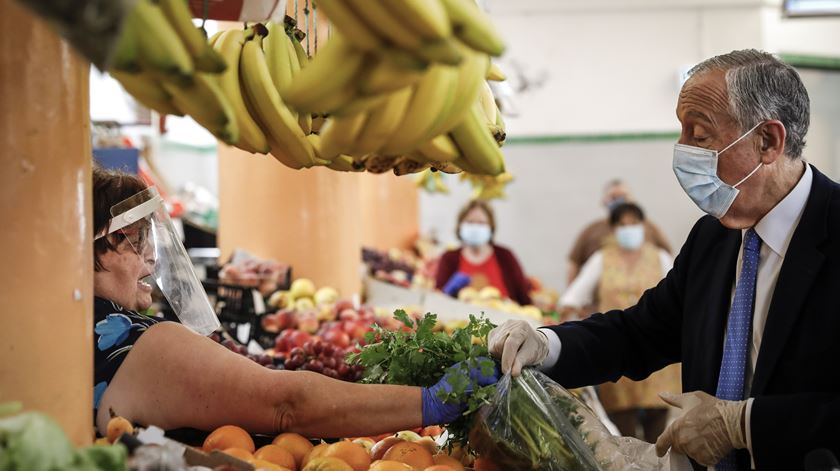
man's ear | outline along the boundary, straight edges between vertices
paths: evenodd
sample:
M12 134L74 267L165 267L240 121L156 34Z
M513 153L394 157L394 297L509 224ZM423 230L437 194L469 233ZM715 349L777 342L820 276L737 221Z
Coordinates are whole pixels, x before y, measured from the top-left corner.
M786 130L783 124L777 120L769 120L760 126L756 131L760 137L759 151L762 163L769 164L774 162L785 153L785 146Z

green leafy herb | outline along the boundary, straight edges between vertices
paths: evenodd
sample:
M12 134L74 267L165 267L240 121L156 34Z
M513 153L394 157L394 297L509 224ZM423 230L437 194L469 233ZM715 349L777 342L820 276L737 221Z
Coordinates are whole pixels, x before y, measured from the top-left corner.
M470 378L469 371L473 368L481 368L483 376L493 374L494 362L488 359L487 336L495 325L485 318L470 315L469 323L464 327L455 329L451 335L434 330L437 320L437 315L429 313L415 322L402 309L394 312L394 317L409 329L390 331L377 326L366 337L367 344L360 353L348 355L348 363L364 365L365 371L361 381L365 383L409 385L427 387L434 385L446 374L452 389L448 394L439 390L440 398L450 403L466 403L467 409L459 419L448 425L449 443L466 444L475 413L494 396L495 385L480 386ZM452 366L460 362L458 368ZM472 388L472 394L467 393Z

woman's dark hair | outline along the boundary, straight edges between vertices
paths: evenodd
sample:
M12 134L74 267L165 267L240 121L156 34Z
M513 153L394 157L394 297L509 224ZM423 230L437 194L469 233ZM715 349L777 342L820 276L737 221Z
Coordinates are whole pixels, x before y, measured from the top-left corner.
M146 189L147 185L138 177L119 171L105 169L94 165L92 190L93 196L93 229L94 237L105 232L110 224L112 217L110 212L111 207ZM99 257L108 251L116 250L121 240L115 244L113 238L103 237L94 241L94 271L103 271Z
M617 225L625 214L629 214L634 216L642 222L646 219L643 210L637 205L633 203L621 203L610 212L609 219L609 224L613 227Z
M477 200L473 200L468 203L459 211L455 230L457 238L460 240L459 228L468 214L474 209L481 209L487 216L491 230L491 234L495 234L496 225L495 222L495 217L493 211L487 202Z

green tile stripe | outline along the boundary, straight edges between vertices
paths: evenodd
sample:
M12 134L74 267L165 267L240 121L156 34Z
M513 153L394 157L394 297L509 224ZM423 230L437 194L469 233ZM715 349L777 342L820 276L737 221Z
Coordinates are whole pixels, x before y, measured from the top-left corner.
M536 145L555 144L578 143L593 143L616 142L660 140L665 140L676 141L679 137L679 132L667 131L662 132L622 133L586 134L569 134L547 135L521 136L508 136L504 145Z
M825 70L836 71L840 71L840 57L805 55L780 53L779 56L783 61L797 68Z

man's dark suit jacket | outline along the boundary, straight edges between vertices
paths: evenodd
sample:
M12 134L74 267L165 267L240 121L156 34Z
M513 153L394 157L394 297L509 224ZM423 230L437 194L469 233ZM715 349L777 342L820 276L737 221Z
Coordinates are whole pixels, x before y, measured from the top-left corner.
M816 448L829 448L840 458L840 186L813 168L813 180L810 195L783 261L769 311L757 360L750 396L755 398L751 413L751 430L753 455L757 470L802 470L805 453ZM585 320L552 327L562 343L559 361L548 374L565 387L577 387L618 380L622 375L638 381L671 363L682 362L683 391L703 391L715 396L723 348L723 341L741 240L741 231L724 228L716 218L705 216L694 225L671 270L657 286L645 292L635 307L595 315ZM739 469L750 470L749 453L740 451Z

